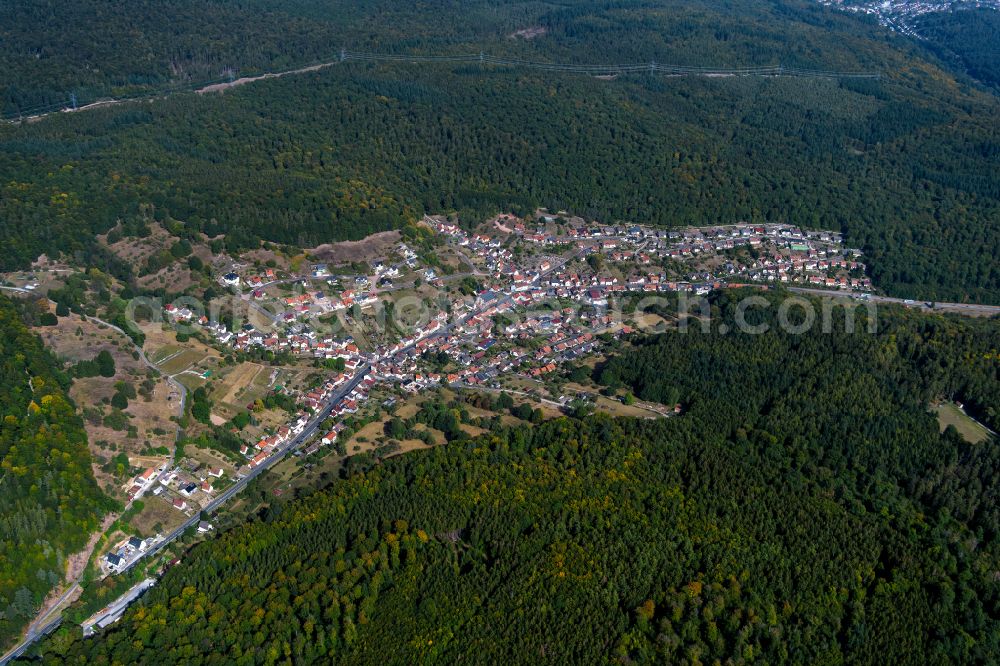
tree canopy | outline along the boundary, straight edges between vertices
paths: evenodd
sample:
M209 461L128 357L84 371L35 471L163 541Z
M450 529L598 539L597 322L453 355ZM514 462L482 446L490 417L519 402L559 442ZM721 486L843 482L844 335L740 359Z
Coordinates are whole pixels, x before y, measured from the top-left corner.
M677 663L868 663L987 662L1000 650L997 607L998 453L994 442L969 446L951 428L941 434L925 403L927 379L944 391L955 374L926 360L942 340L960 338L996 372L997 322L973 324L892 312L884 329L861 340L815 331L795 337L777 333L747 337L675 332L635 342L641 348L611 359L604 371L650 397L652 389L635 379L633 358L655 364L665 383L679 387L687 402L685 415L666 419L561 418L532 428L512 427L384 461L301 500L275 501L258 518L197 546L118 622L94 640L66 629L43 648L51 663L264 663L469 661L476 663L650 661ZM733 323L734 300L716 300L720 320Z
M203 3L147 3L112 20L138 23L123 43L94 57L118 65L87 73L102 92L145 85L137 68L159 81L185 81L185 72L221 66L220 57L268 68L299 58L311 63L321 44L335 61L338 47L405 53L488 53L549 62L666 62L690 66L768 65L882 73L879 80L626 75L608 80L576 74L466 64L342 63L317 72L254 83L217 95L178 95L0 128L0 230L8 244L0 268L23 267L43 252L63 252L91 262L102 249L97 234L141 232L151 220L172 220L182 236L225 234L225 246L233 250L255 247L261 239L305 247L400 226L422 214L457 211L471 224L498 210L566 209L602 221L626 220L671 226L770 221L841 230L864 252L876 284L898 295L932 299L1000 302L1000 172L999 99L957 82L921 48L909 47L869 23L820 7L790 2L612 4L581 0L556 8L529 3L465 3L444 22L433 8L372 1L349 9L337 2L312 8L291 0L263 3L293 22L309 14L311 28L282 30L233 11L250 11L244 3L212 2L202 17ZM4 43L25 77L11 97L55 77L42 66L84 77L69 45L48 44L37 62L17 38ZM85 30L92 22L62 3L37 15L14 7L10 32L29 33L41 16L66 27L66 39L82 30L90 38L116 32ZM219 37L219 57L157 37L165 28L213 37L223 25L243 38ZM539 28L533 40L512 36L518 29Z
M70 381L58 361L26 327L12 301L0 295L0 497L0 644L7 644L34 615L44 596L65 576L65 557L81 549L112 503L98 488L91 469L91 459L83 424L66 393Z

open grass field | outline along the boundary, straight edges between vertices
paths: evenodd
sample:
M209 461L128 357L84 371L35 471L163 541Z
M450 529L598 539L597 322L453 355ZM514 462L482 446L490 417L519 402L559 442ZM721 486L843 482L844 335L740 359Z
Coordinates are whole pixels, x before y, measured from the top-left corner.
M673 327L673 324L657 314L646 312L638 314L635 318L636 327L640 330L647 333L661 333Z
M198 463L212 468L221 467L224 471L224 478L233 479L238 468L244 461L237 459L232 459L220 451L194 446L185 446L184 451L185 457L190 458Z
M174 357L175 357L184 352L184 346L177 344L172 344L157 348L154 352L147 352L147 356L150 361L155 364L159 364L165 362Z
M45 343L60 359L69 364L94 358L101 351L108 351L115 360L115 377L76 378L68 394L85 416L84 423L93 460L93 471L101 487L115 496L121 498L120 480L101 469L104 462L123 452L131 458L149 454L149 449L163 447L172 448L177 425L170 419L177 414L177 401L171 398L172 389L163 377L157 376L135 357L132 342L116 331L96 322L72 314L59 318L57 326L35 328ZM107 403L115 392L115 383L121 381L138 388L148 378L154 383L148 400L141 395L129 400L125 413L128 417L128 425L135 429L133 434L106 426L101 419L112 411Z
M250 362L222 368L215 372L209 383L214 414L225 420L229 420L238 413L246 410L248 404L265 397L271 391L279 386L295 390L299 390L310 387L317 382L310 377L316 372L312 367L277 367ZM287 414L280 410L276 413L282 423L287 420ZM258 420L267 418L258 412Z
M218 403L226 403L235 406L251 402L261 396L266 388L271 372L269 368L256 363L244 363L220 371L217 381L213 381L212 400Z
M619 399L600 395L595 387L588 387L568 381L565 385L565 394L572 398L576 393L583 392L591 394L596 409L614 416L623 416L641 418L654 418L660 416L658 412L650 408L644 407L639 401L632 405L625 405ZM666 410L666 406L659 409Z
M198 374L193 372L191 373L181 373L174 376L174 379L185 387L189 392L207 384L207 380Z
M171 362L170 357L176 356L178 352L196 353L203 357L218 357L218 352L198 339L190 338L182 343L177 342L176 334L171 327L152 322L143 322L139 326L145 337L144 350L151 362L158 364ZM169 369L164 371L170 373Z
M945 402L932 406L932 410L937 416L939 427L942 432L950 425L954 426L966 441L973 443L979 443L984 441L990 436L990 432L982 425L966 414L959 406L952 402Z
M131 518L129 525L143 537L150 537L158 533L165 534L181 524L187 517L184 513L174 509L164 494L160 496L154 496L150 494L143 496L142 500L144 505L143 510Z
M207 356L201 350L186 348L171 354L164 356L162 360L154 361L165 374L173 375L192 367L204 360Z

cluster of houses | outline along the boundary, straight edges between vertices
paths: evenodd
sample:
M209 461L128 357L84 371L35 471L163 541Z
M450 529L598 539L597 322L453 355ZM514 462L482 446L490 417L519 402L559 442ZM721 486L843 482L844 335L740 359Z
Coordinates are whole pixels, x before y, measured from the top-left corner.
M863 263L844 258L834 257L826 259L820 258L818 253L794 253L789 256L777 254L760 258L741 270L733 266L728 269L730 274L745 277L754 281L806 284L825 287L861 290L870 290L872 286L870 278L864 276L854 277L843 272L862 273L866 267Z
M159 476L166 468L166 462L157 467L150 467L146 469L140 474L135 476L129 484L129 488L127 492L127 497L129 501L139 498L148 490L152 487Z
M743 247L759 249L770 256L745 266L726 265L722 271L704 276L719 278L735 275L754 280L804 283L833 287L871 289L871 281L866 277L826 276L828 272L840 270L864 273L865 265L857 260L861 250L844 248L842 234L831 231L805 231L793 225L784 224L734 225L676 230L654 228L637 225L628 226L575 223L561 227L557 235L543 222L555 220L556 216L546 215L534 231L526 230L525 225L512 216L499 216L493 225L502 232L518 235L524 242L550 244L570 242L588 250L604 252L612 261L638 265L648 265L656 259L686 260L713 256L722 251Z
M734 225L697 229L672 230L633 225L599 225L545 213L531 226L513 215L499 215L492 223L499 234L470 234L446 220L426 217L424 221L481 265L487 286L472 297L452 301L448 312L441 311L397 341L363 352L352 338L317 334L301 321L304 315L322 314L375 303L378 299L368 276L356 277L353 286L334 297L317 290L283 297L285 311L275 323L285 323L280 332L265 333L248 324L236 332L200 316L196 322L219 343L240 351L256 347L322 359L343 359L344 369L299 397L302 410L287 423L240 447L247 465L238 472L243 475L280 453L308 427L314 414L329 408L333 424L304 451L307 455L336 442L344 427L344 419L366 402L376 382L392 382L412 393L441 384L494 385L502 376L517 375L540 380L564 363L592 353L599 343L598 333L627 334L631 331L607 313L610 297L639 292L691 292L703 294L739 280L805 283L817 286L870 289L859 251L844 249L838 232L804 231L790 224ZM149 467L129 485L129 499L167 491L174 507L187 513L189 501L199 492L209 496L222 470L209 469L199 480L177 468L170 469ZM220 277L221 284L250 286L252 300L267 298L264 288L277 280L272 268L243 278L234 271ZM108 571L119 570L150 545L133 536L105 556ZM374 281L383 288L399 275L400 267L374 262ZM570 251L576 258L599 252L613 264L610 270L592 262L564 268ZM196 317L189 309L171 304L164 308L171 319L188 322ZM524 243L561 248L515 253L510 249L510 236ZM347 394L342 390L363 364L370 364L372 371ZM542 301L557 306L516 318L508 315ZM397 247L408 268L417 268L417 254L403 243ZM668 259L696 268L682 279L667 274L673 265ZM312 279L327 279L330 274L325 264L312 265ZM443 354L454 372L427 370L441 365ZM423 274L429 282L441 284L431 268ZM752 248L751 252L725 253L740 247ZM567 307L567 302L577 302L591 307ZM432 351L431 367L423 358Z
M726 280L736 277L753 281L799 283L842 288L871 289L871 280L863 275L866 266L856 259L861 255L860 250L843 248L841 233L825 231L803 231L791 225L771 224L754 226L742 225L678 231L652 230L640 227L602 229L605 235L611 232L622 234L613 239L603 238L600 246L612 261L636 265L648 265L656 258L678 260L709 258L721 252L741 247L755 248L756 253L748 263L738 265L729 260L710 270L693 272L688 277L690 281ZM642 248L619 249L629 243L642 244ZM630 279L630 289L634 287L634 280Z
M469 313L433 339L425 338L401 350L389 350L374 365L377 376L384 380L398 382L405 391L413 392L443 383L479 385L493 382L502 375L514 373L529 377L538 377L556 370L559 364L592 352L597 343L593 331L607 328L616 332L628 332L627 328L612 329L612 317L598 313L581 313L569 308L532 316L498 327L499 317L512 311L517 303L496 292L483 292L476 300L476 305ZM438 358L442 353L459 368L447 374L426 371L420 361L423 353L432 350ZM540 335L546 336L546 344L534 350L528 341Z
M289 423L279 426L273 433L262 436L255 444L241 444L240 452L247 460L247 466L251 469L259 466L302 432L306 427L312 417L310 410L317 412L325 408L334 393L339 393L338 389L352 378L348 374L338 373L319 386L305 393L302 397L301 404L303 408ZM335 418L345 416L357 412L361 404L367 400L374 378L368 377L331 406L330 416ZM316 451L320 445L332 444L336 438L336 434L343 426L339 421L335 429L325 435L305 450L307 454Z
M163 471L159 476L159 486L153 487L152 494L159 495L166 493L171 500L172 506L179 511L186 512L190 507L187 500L192 500L198 495L207 501L215 491L214 482L225 474L221 467L207 467L202 469L197 473L189 472L178 466L170 470Z
M447 315L441 311L433 319L390 347L380 347L372 354L362 354L353 343L330 343L349 351L347 373L338 373L302 396L301 406L318 412L327 405L332 395L338 393L341 386L349 381L360 362L371 362L373 367L373 374L368 376L351 391L337 400L330 408L330 416L335 419L355 413L369 397L371 387L380 379L409 384L411 388L423 386L428 382L439 381L439 377L430 374L427 378L415 372L417 357L431 346L431 339L442 331ZM309 411L302 411L289 423L280 427L272 434L263 437L254 444L243 444L240 453L246 457L250 468L257 467L303 430L311 418ZM343 427L343 422L338 420L331 430L314 442L305 450L306 454L314 453L321 446L333 444ZM416 373L418 384L412 383Z
M106 571L112 573L119 571L125 568L135 559L142 556L149 548L160 540L159 535L145 539L135 536L131 536L119 542L109 551L104 555L103 564Z
M537 279L548 270L547 260L535 271L525 270L514 264L514 255L498 239L482 234L468 236L455 225L431 219L439 233L458 239L459 244L467 246L493 276L508 278L513 292L532 291L527 298L518 298L518 302L525 303L545 297L571 298L602 306L613 292L637 291L650 292L683 291L705 293L731 280L792 283L846 289L871 290L871 280L864 276L865 265L859 261L860 250L843 249L841 233L827 231L805 231L788 224L738 225L672 230L641 226L587 224L577 218L553 231L551 225L559 216L543 214L533 230L513 215L500 215L492 221L495 228L524 242L545 244L570 243L582 255L597 251L629 273L622 280L608 275L564 273L542 280ZM682 280L668 278L664 272L650 272L642 268L666 259L691 262L694 267ZM721 252L740 247L755 248L750 260L714 262L708 261Z
M210 496L214 491L213 480L223 477L224 471L221 467L208 467L202 470L200 475L191 475L179 467L167 470L165 463L157 467L150 467L134 478L127 495L130 501L138 498L147 492L157 497L166 492L173 500L173 507L185 512L188 507L186 500L192 498L198 491Z
M283 333L265 333L250 326L235 332L203 319L199 322L220 342L239 350L256 346L326 359L343 358L346 370L303 397L303 406L318 410L362 363L371 363L374 374L334 407L333 415L353 414L376 378L399 383L405 390L414 391L443 382L481 383L511 371L535 378L554 371L559 363L591 352L596 343L593 332L612 325L605 309L612 295L639 292L692 292L702 294L725 285L730 278L759 281L805 282L821 286L870 288L857 252L843 249L840 233L805 231L789 224L733 225L699 229L672 230L633 225L586 224L577 217L552 228L559 215L544 215L530 227L514 215L499 215L492 224L501 235L471 234L443 219L425 218L426 223L461 247L484 267L489 286L471 299L453 301L450 315L442 311L399 341L364 354L352 340L319 335L293 321L302 313L327 312L376 301L367 276L333 300L322 292L296 294L284 298L286 326ZM572 245L578 257L599 251L622 270L559 269L566 262L528 252L527 259L510 251L503 233L529 243ZM679 259L716 253L742 246L757 248L746 265L718 261L680 281L649 265L666 258ZM276 432L242 448L250 467L256 466L301 431L310 418L305 411ZM592 307L579 312L568 308L506 324L504 315L539 301L575 301ZM420 359L427 350L447 354L462 370L444 375L426 371ZM399 274L399 268L378 261L374 264L375 280L388 280ZM271 270L244 279L250 287L260 287L275 279ZM401 242L398 249L410 268L416 266L417 254ZM314 279L330 275L324 263L311 266ZM169 316L190 319L190 313L167 306ZM333 443L338 432L324 434L314 446ZM540 347L523 342L544 334L547 343ZM224 282L233 282L231 274L222 277Z
M188 501L200 493L207 499L215 492L214 481L224 476L224 468L217 466L206 466L192 473L178 466L168 470L166 462L156 467L149 467L131 480L127 494L129 501L137 499L148 493L155 496L163 496L177 510L185 512L189 509Z
M267 268L263 271L263 275L257 274L248 276L245 280L246 285L252 289L258 289L269 283L274 282L277 278L276 271L272 268ZM230 272L222 276L221 283L227 286L239 286L241 282L240 276L235 272Z
M287 327L281 332L265 332L256 328L251 324L246 324L237 332L230 331L221 323L210 321L203 315L196 323L220 345L227 346L237 351L246 351L256 346L272 352L288 352L323 359L343 359L347 371L354 371L363 360L362 354L350 335L342 339L329 335L320 335L305 325L296 325ZM169 304L164 308L170 318L179 319L175 314L179 311L173 304Z

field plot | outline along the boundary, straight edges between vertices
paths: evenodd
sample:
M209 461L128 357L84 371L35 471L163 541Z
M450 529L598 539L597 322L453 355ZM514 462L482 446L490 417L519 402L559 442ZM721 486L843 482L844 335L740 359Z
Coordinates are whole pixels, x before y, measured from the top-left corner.
M278 386L294 390L308 386L308 376L315 372L313 368L279 367L247 362L235 366L219 368L210 382L213 405L213 413L224 421L230 419L238 413L247 410L250 404L265 397ZM287 421L287 413L279 411L280 422ZM259 421L266 412L258 412Z
M266 388L270 374L269 369L256 363L244 363L234 368L226 377L224 383L220 382L217 393L221 402L237 404L246 397L249 392L253 392L254 387Z
M164 350L158 350L151 359L165 374L174 375L190 369L197 370L197 366L210 357L203 350L188 348L174 349L169 347Z
M177 425L170 419L177 415L177 404L172 387L138 358L131 341L115 330L94 321L72 314L59 318L57 326L35 328L48 347L69 366L83 360L92 360L102 351L108 351L114 359L116 374L112 377L75 378L69 394L83 415L93 461L93 470L102 488L118 497L121 491L117 465L111 463L112 459L123 454L129 458L144 456L161 459L153 450L172 449ZM144 384L148 391L128 400L128 406L119 413L109 405L120 381L138 391Z
M944 402L931 407L936 415L939 423L939 428L942 432L950 425L954 426L966 441L973 443L980 443L989 438L990 434L988 429L965 413L963 409L953 402Z
M174 508L167 494L163 493L159 496L147 495L142 498L143 509L131 518L129 525L143 537L150 537L158 534L165 534L181 524L187 517L184 513Z
M143 322L139 327L145 336L144 350L152 363L158 364L165 363L173 367L180 365L186 360L193 358L196 354L202 358L218 356L218 352L208 345L193 337L181 342L177 341L176 333L169 326L166 331L160 323ZM181 356L178 352L183 352L188 355L180 361L174 361ZM163 370L170 373L170 368Z
M147 356L151 363L157 364L157 365L168 361L184 352L184 348L180 345L165 345L165 346L158 348L154 351L147 351Z
M234 479L238 467L246 461L236 457L232 458L220 451L211 449L194 446L185 446L184 451L185 457L189 458L200 465L212 468L221 467L224 471L224 478Z
M658 314L647 312L643 312L635 316L635 323L639 330L649 333L661 333L674 326L673 324Z
M269 388L269 383L272 373L272 369L256 363L243 363L234 367L221 370L218 379L213 382L211 397L214 404L213 411L227 421L240 411L245 411L247 405L264 396Z

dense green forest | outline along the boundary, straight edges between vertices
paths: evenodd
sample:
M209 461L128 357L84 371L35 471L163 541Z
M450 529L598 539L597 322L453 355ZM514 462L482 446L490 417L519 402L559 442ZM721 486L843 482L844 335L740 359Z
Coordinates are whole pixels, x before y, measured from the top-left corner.
M553 14L595 6L592 0L573 0L558 7L528 1L444 0L404 3L388 0L82 0L68 4L55 0L38 0L28 3L0 4L0 62L6 75L0 83L0 111L6 116L51 106L68 107L73 92L81 104L110 95L120 96L198 84L334 59L341 48L400 52L466 46L501 40L514 31ZM441 12L449 13L449 21L440 21Z
M839 362L840 345L850 344L864 372L886 371L881 381L923 406L937 399L958 400L996 432L1000 425L1000 320L928 315L890 306L869 310L855 303L850 310L838 305L828 314L830 333L823 335L800 335L784 332L774 319L784 298L788 298L788 316L805 313L797 303L817 304L782 291L767 295L767 305L745 304L748 326L766 325L769 335L717 335L718 329L737 330L732 320L733 304L749 294L744 290L722 292L704 301L711 304L711 332L704 331L707 324L691 323L687 334L640 338L633 353L619 355L603 366L599 374L600 383L615 388L628 385L638 397L667 404L695 402L710 395L757 402L765 389L771 391L766 401L805 389L799 385L802 364L825 358L831 367ZM807 398L827 391L823 385L808 389ZM816 326L823 326L823 313L815 306ZM872 318L877 335L865 334ZM749 395L741 393L748 384L755 387ZM850 377L834 379L838 386Z
M94 88L114 92L130 67L155 72L155 82L177 83L169 65L174 31L190 38L242 23L235 10L255 15L246 21L252 38L187 49L191 69L207 75L224 60L249 61L258 67L314 60L333 40L355 49L406 52L487 52L551 62L665 62L686 65L746 66L782 63L787 66L882 73L882 79L674 78L634 74L607 81L578 75L467 65L374 65L350 61L319 72L253 84L216 96L181 95L0 128L0 229L6 241L0 268L22 267L45 251L101 259L93 239L122 220L132 229L143 215L180 221L186 232L224 233L231 250L252 246L261 239L307 246L397 226L426 212L461 211L471 223L498 209L527 211L540 204L603 219L670 225L769 220L846 230L849 242L863 249L876 284L895 294L933 299L1000 302L1000 131L998 98L963 86L908 45L867 22L810 4L655 2L617 4L583 0L556 7L531 3L315 3L277 2L210 2L203 22L185 2L159 3L149 11L117 11L130 30L101 32L94 49L110 39L121 66L104 65L103 50L86 59ZM22 36L1 43L8 59L32 50L17 46L40 25L37 18L0 23ZM64 38L77 38L89 20L56 3L40 14L54 26L78 18ZM55 77L22 64L14 68L26 76L7 97L17 97ZM39 62L76 77L70 48L53 46ZM283 31L286 19L308 31L334 30L335 38ZM545 29L532 39L510 37L519 28ZM28 10L7 7L15 20Z
M0 427L0 645L6 646L33 616L42 599L64 576L65 556L82 548L111 502L100 492L91 470L91 461L83 424L66 394L69 382L58 361L26 327L12 301L0 295L0 409L4 418Z
M963 72L1000 92L1000 50L997 46L1000 41L1000 10L985 8L971 8L958 11L929 13L919 17L914 26L931 49L958 71Z
M958 375L990 377L986 391L996 392L998 325L893 312L877 333L736 334L673 332L633 342L640 348L611 359L599 375L651 393L636 370L637 359L658 369L658 395L685 400L685 415L660 420L558 419L530 428L496 425L490 434L388 460L305 498L272 503L252 520L196 547L114 626L92 641L64 628L44 646L46 661L73 663L410 663L434 661L486 663L644 661L679 663L987 663L1000 651L1000 590L997 583L1000 463L996 442L967 445L952 428L941 434L924 401L928 393L951 390ZM734 327L736 299L721 295L713 305L719 321ZM774 322L774 307L750 314L751 323ZM952 363L940 357L964 350L970 355Z

